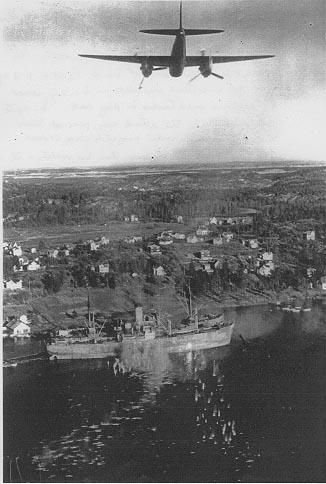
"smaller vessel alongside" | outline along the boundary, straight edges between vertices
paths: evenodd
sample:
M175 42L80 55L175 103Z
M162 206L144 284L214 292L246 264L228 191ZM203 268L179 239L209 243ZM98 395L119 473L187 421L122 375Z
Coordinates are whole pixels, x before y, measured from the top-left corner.
M17 362L3 361L3 368L16 367L17 367L18 363Z

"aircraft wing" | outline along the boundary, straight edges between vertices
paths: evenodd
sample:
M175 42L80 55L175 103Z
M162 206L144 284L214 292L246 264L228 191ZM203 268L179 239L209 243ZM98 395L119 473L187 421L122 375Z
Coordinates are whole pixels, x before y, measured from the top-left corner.
M186 56L186 67L193 66L200 66L203 62L203 60L209 60L209 58L212 60L213 64L222 63L234 62L252 60L270 58L275 56L273 55L250 56L220 56L214 55L216 56Z
M170 56L145 56L131 55L133 56L127 55L93 55L79 54L79 56L89 58L111 61L131 63L142 64L143 62L147 62L154 66L167 67L169 66L171 60Z

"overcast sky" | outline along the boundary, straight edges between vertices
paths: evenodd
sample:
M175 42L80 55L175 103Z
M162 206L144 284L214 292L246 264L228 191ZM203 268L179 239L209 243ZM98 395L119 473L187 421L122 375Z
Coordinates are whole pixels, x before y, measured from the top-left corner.
M199 78L191 84L187 81L198 72L196 68L187 68L181 78L171 78L167 71L156 72L144 82L142 91L137 89L142 76L138 65L117 63L81 58L77 54L170 54L174 38L138 33L139 29L154 28L174 28L178 27L179 1L119 1L80 0L76 1L2 0L1 9L4 37L4 70L2 91L5 117L4 130L6 139L4 161L5 169L17 168L86 166L165 162L202 162L295 160L326 161L325 111L326 99L325 93L326 65L325 32L326 0L242 0L184 1L184 26L190 28L217 28L226 30L221 34L187 38L187 54L198 55L203 47L208 54L243 55L275 54L275 58L249 62L215 65L214 70L226 79Z

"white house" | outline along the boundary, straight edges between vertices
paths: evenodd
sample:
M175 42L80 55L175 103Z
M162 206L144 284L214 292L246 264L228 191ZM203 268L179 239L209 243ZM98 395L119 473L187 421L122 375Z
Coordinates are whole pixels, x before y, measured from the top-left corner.
M305 232L304 231L304 235L307 241L315 241L316 236L315 235L315 230L309 230Z
M308 278L312 278L314 274L316 271L316 269L312 267L308 267L307 270L307 276Z
M99 243L96 242L92 240L90 242L90 250L92 251L96 251L99 247Z
M22 253L22 249L21 246L20 246L15 243L14 243L12 247L12 252L13 256L21 257L23 252Z
M133 214L131 214L130 219L131 222L139 222L139 217L137 215Z
M273 259L273 253L271 252L264 252L262 255L262 260L265 261L272 261Z
M217 225L218 221L216 217L212 217L211 219L210 217L209 223L212 225Z
M176 216L177 223L183 223L183 216L179 215Z
M322 276L324 277L321 277L322 290L326 291L326 276Z
M256 239L250 239L249 241L249 245L251 249L257 249L259 246L258 240Z
M52 258L57 258L59 253L59 250L57 249L52 249L48 251L48 256Z
M159 255L161 254L161 250L159 246L155 244L152 244L148 246L148 249L151 255Z
M177 232L173 234L173 237L178 240L185 240L186 237L184 233L179 233Z
M124 240L124 242L130 244L134 244L135 242L134 237L126 237Z
M10 336L15 338L15 337L19 338L24 337L30 337L31 333L31 329L29 325L22 321L15 321L7 324L7 326L12 332Z
M275 267L274 263L271 261L267 261L258 269L258 273L263 276L270 276Z
M35 261L33 261L27 265L27 270L30 271L34 271L39 270L41 266Z
M224 232L222 235L224 241L228 243L232 240L234 236L233 233L228 232Z
M208 236L209 234L209 229L207 227L203 226L199 227L198 228L196 231L196 235L199 236Z
M16 282L15 282L11 280L7 281L3 281L4 287L5 289L12 290L18 290L22 289L22 280L20 280Z
M258 273L261 275L266 277L271 275L271 268L269 266L265 265L261 266L258 270Z
M29 321L27 316L24 314L20 316L19 320L24 323L29 325L30 323L30 321Z
M205 272L209 273L213 273L214 271L211 266L210 263L205 263L201 265L203 266L202 267Z
M217 269L223 266L221 265L223 264L222 260L216 260L214 263L214 268Z
M215 245L219 246L223 244L223 239L220 235L219 237L214 237L213 240L213 245Z
M109 273L109 263L103 263L98 265L98 272L101 274L105 274Z
M164 277L166 274L166 273L163 267L161 266L157 266L159 267L153 267L153 272L154 276L160 277Z
M166 237L162 238L159 242L159 245L164 246L169 245L173 243L173 239L170 237Z
M204 250L199 251L199 257L201 260L205 260L207 261L211 259L210 251L208 249L204 249Z
M203 239L198 237L195 235L189 235L186 240L188 244L189 243L197 243L203 241Z
M100 242L101 245L108 245L110 241L109 238L108 238L104 236L102 236Z

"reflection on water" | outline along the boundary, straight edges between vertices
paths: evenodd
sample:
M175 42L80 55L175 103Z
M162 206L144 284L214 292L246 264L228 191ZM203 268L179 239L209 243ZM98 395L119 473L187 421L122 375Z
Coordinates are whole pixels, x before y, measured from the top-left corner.
M20 481L19 471L24 481L40 482L106 482L111 481L130 482L269 481L317 481L325 478L324 460L325 382L325 317L320 310L297 316L263 308L235 310L232 316L237 322L233 343L229 347L170 356L161 348L130 352L121 355L119 359L49 363L41 362L8 370L5 374L4 415L5 480Z

